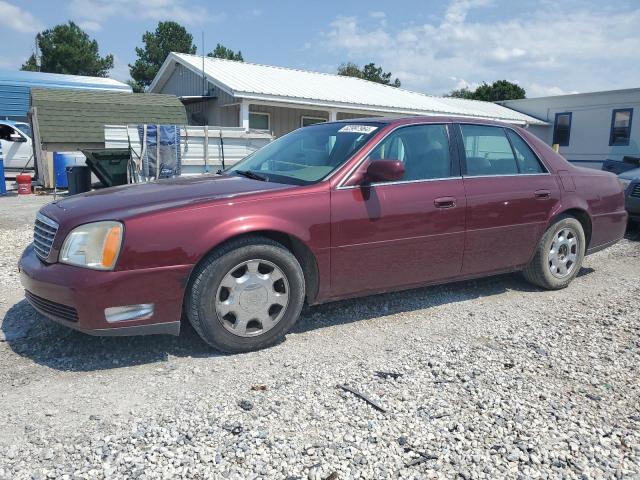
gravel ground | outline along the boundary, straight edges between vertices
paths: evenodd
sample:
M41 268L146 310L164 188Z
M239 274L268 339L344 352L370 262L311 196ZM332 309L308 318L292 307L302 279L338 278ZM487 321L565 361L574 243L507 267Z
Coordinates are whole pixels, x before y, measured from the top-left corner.
M640 478L640 232L636 231L614 247L587 258L580 275L566 291L547 292L530 287L515 274L336 303L309 309L284 343L264 351L240 355L221 355L211 351L187 326L180 337L95 338L64 329L40 317L23 299L15 266L22 249L30 242L33 216L48 197L0 197L0 274L2 331L0 341L0 478L286 478L333 479L366 478ZM371 404L347 389L364 394Z

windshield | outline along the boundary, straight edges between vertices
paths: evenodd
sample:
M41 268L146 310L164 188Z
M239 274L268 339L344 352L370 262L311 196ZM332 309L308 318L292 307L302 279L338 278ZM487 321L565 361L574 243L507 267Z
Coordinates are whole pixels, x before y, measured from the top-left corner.
M226 174L257 174L267 180L277 182L304 185L314 183L324 178L339 167L362 147L375 133L380 128L380 124L368 122L355 122L353 123L334 123L318 124L298 129L272 142L225 171Z
M19 130L30 138L32 138L32 132L31 127L29 124L23 123L17 123L13 126Z

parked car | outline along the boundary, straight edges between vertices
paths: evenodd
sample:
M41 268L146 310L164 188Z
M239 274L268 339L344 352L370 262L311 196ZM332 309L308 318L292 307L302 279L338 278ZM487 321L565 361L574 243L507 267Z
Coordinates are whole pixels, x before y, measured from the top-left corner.
M0 143L5 170L8 172L18 172L35 168L32 160L33 153L33 149L31 127L28 123L4 120L0 120Z
M626 171L618 176L623 186L625 193L625 206L631 220L637 223L640 223L640 168Z
M627 171L639 168L640 166L640 157L624 156L622 160L605 160L602 165L602 170L604 170L618 175Z
M123 335L179 332L181 315L185 315L206 342L225 352L240 352L266 347L278 342L295 323L305 302L311 305L334 300L517 271L533 284L546 289L564 289L579 272L584 256L608 247L623 237L627 221L622 187L615 174L573 166L526 130L497 122L447 117L411 118L327 122L302 128L276 140L220 174L160 181L153 183L112 188L55 201L43 207L37 215L33 244L26 249L19 263L27 300L41 313L69 327L97 335Z

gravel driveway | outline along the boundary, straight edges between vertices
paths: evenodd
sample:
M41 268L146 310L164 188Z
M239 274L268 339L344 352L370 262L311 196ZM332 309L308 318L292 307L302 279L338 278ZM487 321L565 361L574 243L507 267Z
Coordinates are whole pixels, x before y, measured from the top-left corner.
M96 338L67 330L40 317L23 299L15 265L22 250L31 240L31 227L36 210L51 197L0 198L0 317L2 321L0 344L0 478L286 478L333 479L364 478L640 478L640 234L636 231L612 248L587 258L579 277L565 291L547 292L530 287L515 274L336 303L309 309L286 341L269 350L240 355L221 355L211 351L187 326L180 337Z

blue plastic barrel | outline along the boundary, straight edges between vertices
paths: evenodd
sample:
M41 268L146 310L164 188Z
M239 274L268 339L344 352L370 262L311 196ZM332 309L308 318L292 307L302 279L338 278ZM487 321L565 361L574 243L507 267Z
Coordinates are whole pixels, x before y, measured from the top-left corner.
M55 186L59 188L68 188L67 167L70 167L78 165L84 165L84 158L79 152L54 152L53 157L54 170L55 182Z

